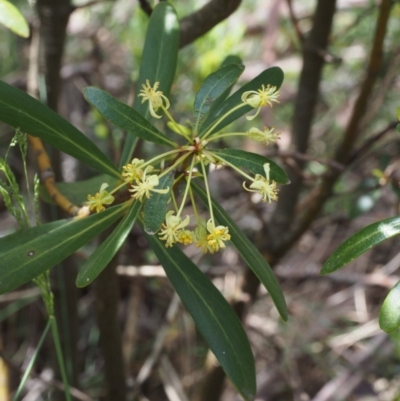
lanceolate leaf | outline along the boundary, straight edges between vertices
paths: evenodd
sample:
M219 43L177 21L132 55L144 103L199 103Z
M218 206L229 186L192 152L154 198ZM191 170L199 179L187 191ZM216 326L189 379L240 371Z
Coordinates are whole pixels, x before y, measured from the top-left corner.
M153 192L151 197L146 200L144 208L144 229L148 235L153 235L158 232L164 220L167 210L167 203L170 197L170 193L174 179L174 175L175 171L173 171L161 178L159 184L156 189L165 189L169 188L168 193L164 194Z
M379 322L381 329L388 333L393 331L400 327L400 280L391 290L385 299L382 305L379 316Z
M29 26L27 22L23 16L20 12L11 2L4 0L0 0L0 24L2 24L12 31L16 34L22 37L27 38L29 37Z
M225 372L245 400L250 400L254 398L256 389L254 359L247 337L237 316L226 300L209 280L185 254L175 247L168 249L154 236L146 236L157 257L164 268L167 275L186 308L194 319L196 325L223 368Z
M231 241L247 264L253 271L264 286L268 291L279 313L283 320L287 321L288 317L288 313L285 299L278 281L271 268L265 259L251 242L237 226L221 206L212 199L213 212L218 223L229 227L229 233L231 236ZM199 186L193 182L193 189L208 208L208 204L206 192Z
M123 130L139 138L159 144L171 147L175 147L175 144L149 122L139 113L127 105L120 102L108 93L102 90L92 87L88 87L83 90L86 100L96 108L104 118Z
M88 217L63 220L27 229L0 239L0 294L6 293L31 280L56 265L107 228L122 215L128 205L123 204L118 206L112 207L103 212L92 215Z
M279 89L283 81L284 75L282 70L278 67L271 67L260 74L226 99L222 104L209 115L202 125L200 132L200 136L202 136L226 113L235 107L242 103L241 96L246 91L256 91L262 87L262 85L267 86L268 84ZM254 110L251 106L246 105L232 113L214 128L213 127L212 132L217 132L248 112Z
M220 149L212 151L216 154L237 167L249 170L254 174L260 174L265 177L265 172L263 166L266 162L270 164L270 178L278 183L283 184L288 184L289 180L287 176L285 171L273 161L261 155L241 150L235 149Z
M213 102L226 91L229 87L236 82L238 78L244 70L244 66L237 64L229 64L222 67L207 77L202 84L199 91L196 95L194 105L194 116L196 120L194 131L197 132L198 128L209 111Z
M162 91L165 96L168 96L172 84L176 69L178 49L179 47L179 22L174 8L166 1L158 3L154 8L149 21L143 52L142 59L134 104L134 109L147 119L149 119L148 102L142 103L142 98L138 97L140 90L148 78L152 86L156 82L161 82L158 90ZM121 159L121 166L130 161L132 153L136 143L136 139L132 136L128 136L125 143Z
M340 268L371 248L376 245L387 239L400 234L400 216L387 219L370 225L361 230L347 240L337 248L324 264L321 270L322 275L328 274L333 272Z
M210 107L209 114L211 114L215 112L221 104L229 95L235 83L234 81L217 99L216 98ZM225 58L225 60L221 63L221 67L225 66L229 64L236 64L243 65L243 63L240 57L234 55L230 55Z
M121 247L132 228L141 209L141 202L136 201L130 208L128 212L118 225L102 244L98 247L83 265L80 270L77 277L76 282L77 287L84 287L88 285L99 275L112 259Z
M50 109L24 92L0 81L0 120L31 135L39 137L49 144L104 173L118 178L120 174L118 170L104 153L91 141L82 133L67 121Z

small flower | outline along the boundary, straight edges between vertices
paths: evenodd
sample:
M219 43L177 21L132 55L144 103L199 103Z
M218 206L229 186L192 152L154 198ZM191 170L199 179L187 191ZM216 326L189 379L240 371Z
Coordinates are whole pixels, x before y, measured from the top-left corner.
M215 227L215 225L211 219L207 222L207 229L209 233L206 238L207 239L208 247L211 254L217 251L221 248L225 248L225 245L223 241L228 241L231 237L228 232L228 227L223 226L219 226Z
M143 159L140 160L136 158L134 158L131 163L128 164L124 166L123 165L123 169L122 176L125 182L130 183L131 183L138 180L142 177L143 173L143 171L141 167L144 163Z
M244 181L243 184L244 189L250 192L261 193L259 194L263 195L262 201L264 202L268 199L269 204L273 200L278 200L278 191L276 187L276 181L270 181L270 168L269 163L264 163L264 169L266 176L266 178L259 174L256 174L255 178L249 188L247 188Z
M156 192L162 194L167 194L169 191L169 187L164 189L155 189L159 184L159 179L157 175L153 175L147 176L147 174L153 170L153 166L147 166L143 173L142 177L137 181L138 183L137 185L133 185L129 191L133 193L132 197L141 201L142 201L144 196L146 196L146 198L150 198L151 194L150 191Z
M256 114L252 116L245 117L249 120L254 119L259 113L262 106L270 105L272 108L272 102L279 103L278 99L279 93L277 90L276 86L269 86L268 84L266 88L263 84L260 90L256 91L247 91L242 94L241 98L242 102L246 103L250 106L257 109Z
M103 183L100 188L99 192L94 196L88 195L88 201L85 202L85 206L90 207L88 208L92 211L96 210L97 213L106 209L103 205L108 205L112 204L114 200L114 196L113 196L106 191L104 190L108 187L108 183Z
M189 230L182 230L178 237L178 242L183 243L181 244L187 245L192 244L194 239L194 232Z
M190 223L190 219L188 215L183 222L180 216L174 216L175 211L168 211L165 218L165 223L162 224L162 229L159 233L160 239L166 241L165 247L172 247L173 244L177 242L183 242L179 240L182 233L182 230Z
M200 246L203 253L207 253L209 251L209 247L207 239L208 233L207 234L206 222L204 219L200 219L199 224L195 229L195 243L196 247L200 248Z
M247 133L249 138L256 142L259 142L265 145L268 145L270 141L271 142L275 142L280 139L280 132L274 132L274 126L270 129L267 128L269 127L264 127L264 131L262 131L258 129L253 127Z
M162 116L156 114L156 112L159 108L163 106L164 101L164 106L167 110L170 106L170 103L167 97L163 95L163 91L157 91L160 83L156 82L152 88L148 80L146 80L146 84L143 84L139 96L143 97L142 102L143 103L148 100L149 102L149 106L150 114L155 118L161 118Z

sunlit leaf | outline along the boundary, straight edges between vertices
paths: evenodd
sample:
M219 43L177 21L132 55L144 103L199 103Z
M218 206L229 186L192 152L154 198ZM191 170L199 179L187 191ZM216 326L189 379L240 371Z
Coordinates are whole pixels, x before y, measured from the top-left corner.
M178 49L179 47L179 22L174 8L166 1L157 4L154 8L149 21L143 52L135 100L133 108L148 120L150 117L148 107L148 102L142 103L141 99L138 95L142 86L148 78L152 86L156 82L160 82L159 90L166 96L168 96L172 84L176 69ZM129 162L136 144L136 139L132 136L127 136L121 159L121 166Z
M266 163L270 163L270 178L278 183L283 184L287 184L290 182L287 176L285 171L278 165L273 161L261 155L241 150L235 149L219 149L213 150L213 154L214 153L236 166L236 167L249 170L254 174L259 174L265 177L265 173L263 165Z
M203 136L215 123L224 115L235 107L242 103L241 96L246 91L257 91L263 85L267 86L268 84L279 89L283 81L284 75L282 70L278 67L271 67L260 74L255 78L246 84L228 98L206 118L201 127L200 136ZM214 127L210 132L217 132L248 112L254 110L251 106L247 105L230 114L221 122Z
M116 126L134 136L159 144L171 147L175 147L175 144L156 128L138 112L124 103L120 102L108 93L102 90L92 87L88 87L83 90L86 100L98 110L101 115Z
M39 137L49 144L104 173L118 178L120 174L118 170L107 156L91 141L82 133L67 121L50 109L35 99L24 92L5 83L0 80L0 120L31 135Z
M254 359L247 337L236 314L226 300L210 281L184 253L175 247L167 249L156 236L146 236L149 242L167 275L186 308L193 318L198 328L227 375L246 401L254 399L256 389Z
M159 184L155 189L165 189L169 188L168 193L164 194L153 192L151 197L146 200L144 208L144 229L148 235L153 235L158 232L165 218L167 210L167 203L170 197L170 193L174 179L174 175L175 171L172 171L161 178Z
M195 98L194 107L194 116L196 121L194 131L197 132L198 128L209 111L212 103L237 81L238 78L244 70L244 66L237 64L229 64L222 67L207 77L203 82Z
M13 4L8 1L4 0L0 0L0 24L2 24L16 34L22 37L27 38L29 37L29 26L25 18L20 12Z
M389 333L397 329L400 325L400 280L391 290L385 299L382 305L379 316L379 324L382 330Z
M213 214L220 225L228 226L231 237L231 241L248 266L249 266L269 293L282 319L286 321L288 318L288 313L285 299L278 281L271 268L265 259L258 250L239 228L220 205L212 199ZM208 208L207 194L201 187L194 183L193 184L193 188L195 192L201 199Z
M340 268L371 248L376 245L387 239L400 234L400 216L387 219L370 225L364 228L348 239L336 249L324 264L321 270L322 275L328 274L333 272Z
M103 231L119 218L127 208L128 204L123 204L109 208L103 212L97 213L88 217L71 219L58 221L20 231L0 239L0 294L6 293L31 280L56 265Z
M137 201L130 207L128 212L117 226L107 238L93 253L85 262L79 272L76 281L77 287L84 287L90 284L103 270L109 263L121 247L131 230L141 209L141 202Z

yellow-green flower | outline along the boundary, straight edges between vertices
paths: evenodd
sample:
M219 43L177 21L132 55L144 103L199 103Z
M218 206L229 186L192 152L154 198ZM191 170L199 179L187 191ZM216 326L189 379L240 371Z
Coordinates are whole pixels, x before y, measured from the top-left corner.
M229 241L231 237L228 232L229 232L228 227L222 226L217 226L216 228L214 222L210 219L207 223L207 229L209 233L206 238L207 239L208 247L211 254L217 251L221 248L226 248L224 241Z
M194 232L189 230L182 230L179 235L178 238L178 242L183 243L181 244L187 245L192 244L194 239Z
M155 192L162 194L165 194L169 192L169 188L163 189L155 189L159 184L159 179L157 175L152 175L148 176L147 174L153 170L153 166L147 166L143 173L142 177L137 181L138 185L133 185L129 191L133 193L132 197L141 201L142 201L144 196L146 196L146 198L150 198L151 194L150 191Z
M109 205L113 203L114 201L114 197L105 190L108 186L108 184L107 183L103 183L100 188L99 192L94 196L88 195L88 201L85 202L85 206L89 207L90 210L93 211L99 212L105 210L104 204L105 205Z
M278 102L279 93L275 86L267 85L267 88L263 84L260 90L256 91L247 91L242 94L241 98L242 102L246 103L250 106L257 109L256 114L249 116L245 117L249 120L252 120L259 114L261 107L268 105L272 106L272 102L280 103Z
M260 193L263 196L262 201L266 203L267 199L270 204L272 200L278 200L278 191L276 187L276 182L270 180L270 168L269 163L265 163L263 167L266 175L265 179L261 174L256 174L255 178L249 188L247 188L244 181L243 184L244 189L250 192Z
M142 102L149 101L149 109L150 113L153 117L158 119L162 117L161 115L157 115L156 112L162 105L166 109L170 108L170 103L167 97L163 93L162 91L157 91L160 83L156 82L153 88L150 84L148 79L145 84L142 85L142 89L140 91L139 97L143 97Z
M206 222L204 219L200 219L198 226L195 229L195 243L196 247L200 248L200 246L203 253L207 253L209 251L209 247L207 239L208 233L207 234Z
M247 133L249 138L254 141L257 142L267 145L271 142L275 143L276 141L280 139L280 132L274 132L274 128L273 126L270 130L268 127L264 127L264 131L262 131L258 129L253 127Z
M138 180L142 177L143 173L143 171L141 167L144 163L143 159L134 158L131 163L127 164L128 165L123 166L123 169L122 176L125 182L131 183Z
M182 218L179 216L174 216L175 211L170 211L166 213L165 221L165 225L163 222L162 228L159 233L160 239L166 241L165 247L172 247L173 244L177 242L181 242L179 238L181 234L183 229L190 223L190 219L188 215L182 222Z

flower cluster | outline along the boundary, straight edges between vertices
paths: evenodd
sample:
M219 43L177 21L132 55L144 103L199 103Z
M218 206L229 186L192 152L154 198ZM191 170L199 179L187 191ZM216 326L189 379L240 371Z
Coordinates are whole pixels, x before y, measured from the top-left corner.
M276 142L281 134L273 128L266 127L262 130L254 127L246 132L215 132L218 125L230 114L243 107L249 106L256 109L256 113L246 118L251 121L259 114L261 107L270 106L278 102L279 94L276 87L262 85L258 91L247 91L242 94L240 103L221 117L205 132L200 135L194 130L176 122L168 110L170 106L168 98L160 91L158 81L153 86L147 80L139 95L143 102L148 102L151 116L158 119L162 117L160 110L168 119L168 127L186 140L186 144L182 145L177 144L175 149L159 155L148 161L136 158L122 168L121 179L122 183L110 192L106 192L107 184L102 185L99 192L94 196L89 195L86 205L91 211L99 212L114 201L113 194L126 185L131 198L143 203L155 193L165 195L165 202L169 200L172 207L167 213L158 233L159 238L164 241L167 248L179 243L186 245L193 244L205 253L213 253L226 247L226 242L231 239L228 227L217 224L214 217L206 167L209 163L232 167L250 183L243 182L243 188L247 191L261 194L263 202L270 203L278 199L277 183L271 178L271 167L268 162L260 165L254 176L249 175L222 153L214 152L209 144L224 137L243 136L265 145ZM197 177L201 177L204 181L210 215L207 221L200 216L197 210L192 184ZM191 225L189 216L183 217L182 213L189 199L191 202L196 222L194 229L190 230ZM170 186L166 188L160 185L161 179L168 174L173 174L174 178ZM179 200L179 207L174 189L184 185L183 195ZM260 174L263 168L265 174Z

